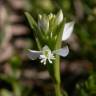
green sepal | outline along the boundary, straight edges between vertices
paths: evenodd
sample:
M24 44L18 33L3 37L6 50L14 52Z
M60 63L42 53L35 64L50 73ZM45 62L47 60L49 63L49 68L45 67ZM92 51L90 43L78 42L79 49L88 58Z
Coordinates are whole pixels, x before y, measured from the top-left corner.
M35 30L37 27L37 23L36 22L31 15L27 12L25 12L25 14L28 20L30 27Z

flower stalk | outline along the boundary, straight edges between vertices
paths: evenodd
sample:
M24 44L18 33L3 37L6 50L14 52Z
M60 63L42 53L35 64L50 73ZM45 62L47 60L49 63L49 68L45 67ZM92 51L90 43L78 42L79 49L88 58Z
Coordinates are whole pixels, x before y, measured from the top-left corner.
M57 55L56 58L54 66L54 73L56 81L55 88L55 92L56 96L62 96L61 89L61 85L60 72L60 56ZM61 27L59 35L57 41L57 45L56 43L55 49L60 49L61 48L62 38L61 38L63 33L63 29L62 29L64 25L64 21Z

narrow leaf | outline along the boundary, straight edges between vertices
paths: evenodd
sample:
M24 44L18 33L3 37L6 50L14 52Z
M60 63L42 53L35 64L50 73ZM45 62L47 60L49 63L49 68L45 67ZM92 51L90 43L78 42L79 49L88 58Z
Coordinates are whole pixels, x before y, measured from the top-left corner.
M25 14L31 27L31 28L35 29L37 26L37 24L31 15L27 12L25 12Z

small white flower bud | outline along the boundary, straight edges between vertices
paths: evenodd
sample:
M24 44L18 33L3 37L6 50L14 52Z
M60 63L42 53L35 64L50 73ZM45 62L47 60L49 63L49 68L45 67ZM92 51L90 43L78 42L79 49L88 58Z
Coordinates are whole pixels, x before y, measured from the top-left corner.
M57 19L57 24L59 25L63 20L63 13L61 9L57 14L56 21Z
M41 31L46 32L48 32L49 28L49 21L47 17L45 15L44 17L41 15L39 15L38 26L41 30Z

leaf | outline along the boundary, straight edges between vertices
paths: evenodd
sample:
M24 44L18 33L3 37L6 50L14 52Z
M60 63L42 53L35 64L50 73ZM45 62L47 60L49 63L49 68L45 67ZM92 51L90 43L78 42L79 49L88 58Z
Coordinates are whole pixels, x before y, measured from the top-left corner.
M72 22L66 23L64 27L62 38L62 41L67 40L70 36L72 34L75 22L73 20Z
M37 26L37 23L36 22L31 15L27 12L25 12L25 14L31 27L32 29L33 27L34 31Z
M34 33L35 38L38 48L41 49L40 41L42 41L43 36L39 30L38 29L37 23L36 22L31 15L27 12L25 12L25 14L32 29L34 29L35 32Z
M22 92L22 87L19 83L15 82L13 84L13 89L15 96L21 96Z
M2 89L0 93L2 94L0 96L12 96L11 92L7 91L9 90L3 89Z

